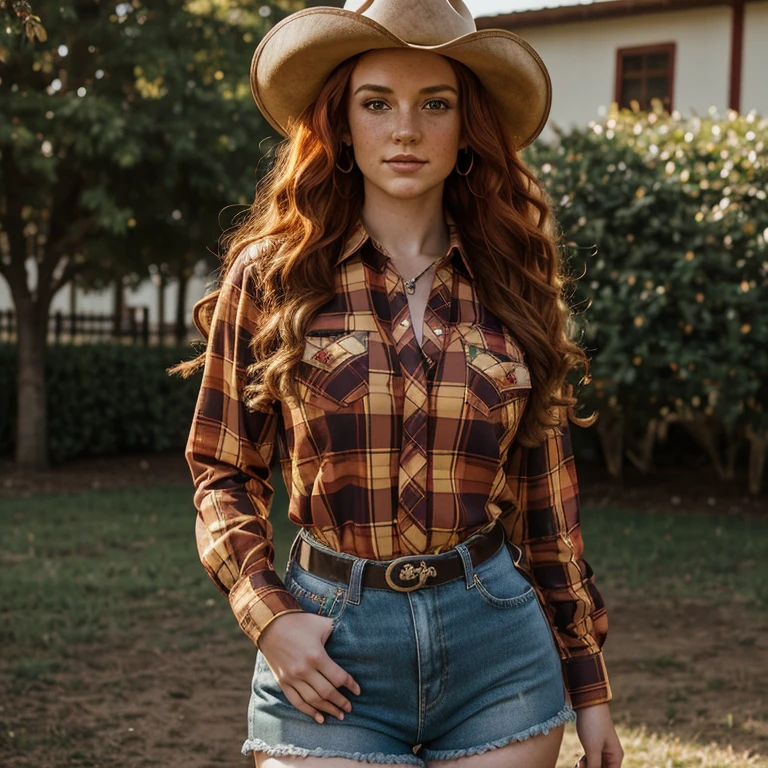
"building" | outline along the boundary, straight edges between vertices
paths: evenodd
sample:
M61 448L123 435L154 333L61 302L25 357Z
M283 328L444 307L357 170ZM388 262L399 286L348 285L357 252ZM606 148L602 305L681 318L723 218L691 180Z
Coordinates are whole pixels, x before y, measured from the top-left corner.
M754 110L763 115L768 114L768 86L764 77L768 67L768 0L605 0L583 4L548 8L477 18L478 29L503 28L517 33L533 46L548 66L553 86L553 99L550 120L541 138L550 136L553 123L566 129L599 118L599 110L614 101L625 107L634 98L646 109L651 97L661 98L669 111L704 114L713 106L722 114L729 108L744 112Z

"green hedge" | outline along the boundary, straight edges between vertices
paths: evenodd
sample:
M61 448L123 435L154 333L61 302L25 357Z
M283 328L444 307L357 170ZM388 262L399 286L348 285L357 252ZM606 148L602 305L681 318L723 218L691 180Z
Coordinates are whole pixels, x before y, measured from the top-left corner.
M56 345L48 348L46 367L50 457L52 462L59 463L76 456L114 454L133 451L159 451L183 448L190 426L200 382L199 374L186 380L166 374L166 369L177 362L194 356L189 347L150 347L94 344L90 345ZM14 345L0 345L0 454L13 454L16 404L16 350Z
M667 424L676 421L691 431L724 478L732 474L735 452L743 442L751 442L754 455L752 472L759 475L768 435L768 207L768 118L733 112L688 116L664 113L658 103L650 113L611 108L602 120L559 134L551 144L537 143L526 149L526 160L534 167L549 192L570 253L570 271L580 279L571 302L579 313L580 340L590 352L592 382L581 391L585 414L596 407L615 428L613 438L623 434L625 446L641 436L649 448L655 431L663 437ZM618 443L606 452L623 454Z

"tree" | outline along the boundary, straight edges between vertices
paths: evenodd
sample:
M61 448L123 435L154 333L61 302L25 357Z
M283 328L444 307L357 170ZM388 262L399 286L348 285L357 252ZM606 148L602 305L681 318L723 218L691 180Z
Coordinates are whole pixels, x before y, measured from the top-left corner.
M184 275L204 253L204 241L218 236L218 212L233 201L246 206L253 196L254 174L265 136L279 139L261 118L249 92L248 71L251 55L265 29L297 4L289 2L258 6L239 0L167 0L161 3L121 3L109 7L96 0L78 0L66 6L45 0L36 3L49 35L33 45L21 35L12 39L0 60L0 120L0 274L8 281L17 316L18 394L16 461L27 466L45 466L47 424L44 371L48 312L53 295L73 279L97 281L119 273L145 276L151 263L174 275Z
M30 3L25 0L0 0L0 19L5 17L13 32L13 25L23 30L29 40L36 40L45 41L47 38L47 33L41 22L40 18L33 13Z

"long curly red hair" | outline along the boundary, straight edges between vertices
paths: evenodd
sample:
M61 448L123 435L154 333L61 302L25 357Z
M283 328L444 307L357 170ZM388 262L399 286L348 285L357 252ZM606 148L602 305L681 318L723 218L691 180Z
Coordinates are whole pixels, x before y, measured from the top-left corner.
M570 311L563 294L570 281L559 255L557 228L547 194L512 143L491 97L471 70L449 58L458 80L460 109L464 134L476 157L467 178L452 172L444 183L444 204L459 228L460 235L474 263L478 297L513 333L525 351L532 382L530 399L516 437L522 446L539 446L549 428L563 422L561 408L578 426L590 426L598 416L575 417L576 400L566 379L571 368L583 367L588 381L589 361L583 349L569 337ZM315 102L290 124L287 139L277 146L273 166L259 184L254 202L241 224L223 237L225 252L220 271L224 275L242 250L257 243L269 243L258 263L258 293L263 321L250 344L256 362L250 367L243 400L251 409L293 394L293 371L303 355L305 333L315 312L334 295L334 263L351 222L358 220L363 202L361 172L340 173L336 166L346 119L348 83L359 55L340 64L329 77ZM206 341L218 290L201 299L194 307L194 323ZM188 376L203 365L205 354L171 367L170 372Z

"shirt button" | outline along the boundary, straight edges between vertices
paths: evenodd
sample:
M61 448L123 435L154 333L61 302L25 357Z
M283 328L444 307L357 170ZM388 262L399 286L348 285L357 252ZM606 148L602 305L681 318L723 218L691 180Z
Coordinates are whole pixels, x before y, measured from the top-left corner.
M403 327L408 327L409 323L409 321L406 317L406 319L402 320L400 324Z

